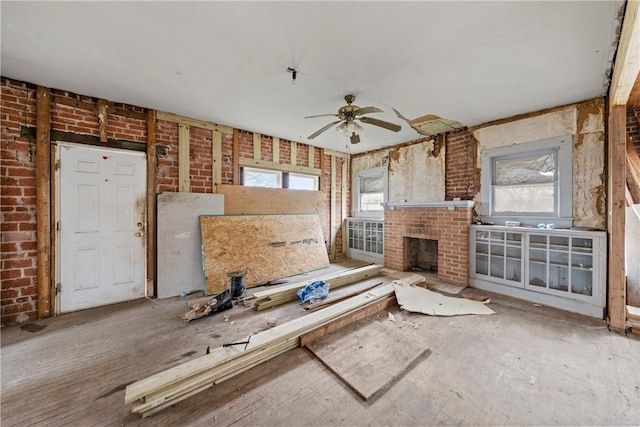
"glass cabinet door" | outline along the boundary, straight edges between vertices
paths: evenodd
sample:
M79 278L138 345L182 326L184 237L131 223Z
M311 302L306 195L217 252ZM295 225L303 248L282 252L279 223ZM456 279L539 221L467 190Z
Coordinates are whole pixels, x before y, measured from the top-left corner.
M522 260L522 243L523 245L522 233L514 233L502 231L475 230L475 274L487 276L503 281L508 284L517 286L521 286L522 274L523 267Z

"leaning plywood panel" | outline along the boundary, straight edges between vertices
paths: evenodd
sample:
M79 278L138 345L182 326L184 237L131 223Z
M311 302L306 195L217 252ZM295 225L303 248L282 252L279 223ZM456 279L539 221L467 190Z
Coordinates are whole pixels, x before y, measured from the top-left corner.
M203 290L205 286L202 264L199 215L219 215L224 214L224 196L217 194L165 192L157 195L157 294L160 299L179 295L182 291Z
M230 280L227 274L235 271L248 270L245 280L245 286L250 287L254 284L328 267L329 261L320 224L319 216L315 214L293 214L289 215L251 215L201 216L202 253L206 282L206 289L209 294L216 295L228 289Z

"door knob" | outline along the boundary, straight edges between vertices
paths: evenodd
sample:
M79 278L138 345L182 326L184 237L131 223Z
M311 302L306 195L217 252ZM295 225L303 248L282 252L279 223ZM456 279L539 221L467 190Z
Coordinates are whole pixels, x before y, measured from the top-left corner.
M140 231L139 231L135 233L136 237L142 237L144 236L144 232Z

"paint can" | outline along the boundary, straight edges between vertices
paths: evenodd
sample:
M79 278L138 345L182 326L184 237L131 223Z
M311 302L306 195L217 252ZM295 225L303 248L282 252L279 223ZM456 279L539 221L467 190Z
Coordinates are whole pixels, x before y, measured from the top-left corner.
M231 279L231 298L238 298L244 295L245 289L244 282L244 278L247 273L246 269L241 271L233 272L227 274Z

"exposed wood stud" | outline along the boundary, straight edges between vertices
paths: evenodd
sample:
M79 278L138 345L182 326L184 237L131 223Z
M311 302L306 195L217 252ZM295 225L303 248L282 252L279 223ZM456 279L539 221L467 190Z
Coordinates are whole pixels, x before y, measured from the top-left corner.
M257 160L261 160L262 158L261 151L262 135L258 133L253 133L253 145L254 159Z
M146 233L147 280L146 296L155 296L156 264L156 237L157 233L156 226L156 170L157 166L156 145L156 110L149 109L147 112L147 181L146 196L147 198Z
M277 137L273 137L272 144L272 159L274 163L279 164L280 148L280 139Z
M222 132L213 130L212 133L212 192L216 194L218 186L222 183Z
M347 239L347 234L344 228L345 222L345 218L348 217L347 208L347 169L348 163L346 159L342 159L342 172L341 195L341 214L340 227L342 227L342 250L341 255L346 255Z
M234 131L233 127L226 126L204 121L189 118L170 113L157 111L157 119L160 120L167 121L199 128L212 130L219 131L223 133L231 135Z
M295 166L296 164L297 166L297 144L295 141L291 141L290 143L291 159L291 165Z
M236 128L233 131L233 144L232 157L233 179L233 185L240 185L240 164L239 159L240 161L239 154L239 132Z
M337 209L336 205L337 201L337 187L336 189L337 184L336 179L337 167L336 156L331 155L331 178L330 201L330 258L335 261L336 257L336 246L337 224L336 225L337 217Z
M323 186L325 182L325 177L324 173L326 166L325 149L320 148L320 171L321 171L320 175L319 190L323 192Z
M179 124L178 159L178 179L179 177L178 188L178 192L189 192L190 188L190 129L189 125Z
M625 222L625 192L626 184L625 177L626 155L626 106L611 106L609 111L608 166L609 173L608 194L608 236L609 240L608 271L608 320L611 327L622 330L625 328L626 286L625 261L625 238L624 234Z
M99 122L99 126L100 142L106 143L108 139L107 135L108 123L108 117L110 113L114 112L115 108L114 109L113 103L107 101L103 99L100 99L97 104L96 110L95 111L98 117Z
M609 94L610 102L613 105L626 105L638 76L640 69L640 1L627 1L620 37Z
M50 142L51 116L51 94L48 88L37 86L36 135L36 220L38 296L37 301L37 312L38 318L50 317L52 308L50 287L51 275L51 171Z
M85 110L92 111L96 110L96 105L90 103L63 97L61 96L54 96L53 98L54 104L66 105L70 107L83 109ZM122 108L114 107L111 112L113 114L129 118L140 120L146 120L146 113L139 111L133 111Z
M314 160L315 149L314 147L309 145L308 148L308 166L312 168L315 167L315 158Z

